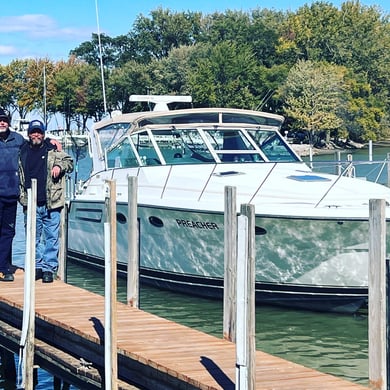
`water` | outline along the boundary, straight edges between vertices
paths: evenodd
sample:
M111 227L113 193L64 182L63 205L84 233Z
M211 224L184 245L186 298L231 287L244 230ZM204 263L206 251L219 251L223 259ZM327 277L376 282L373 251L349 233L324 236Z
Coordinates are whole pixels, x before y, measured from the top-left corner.
M387 185L388 181L387 163L386 161L387 155L390 151L390 147L381 146L379 147L373 147L371 161L369 161L369 149L362 149L350 151L340 151L340 160L341 164L336 163L337 157L335 152L331 152L314 156L312 167L316 172L331 173L336 173L339 164L343 173L351 160L353 164L351 171L354 176L370 181ZM302 159L309 164L310 160L307 156Z
M368 386L368 323L366 315L345 315L325 313L317 313L273 307L261 306L256 308L256 347L263 351L323 372L335 375ZM142 286L140 293L140 308L154 314L213 335L221 338L223 326L223 311L222 302L192 297ZM68 282L103 295L104 287L104 276L102 272L89 269L69 262L68 267ZM24 240L22 215L18 214L18 233L14 243L14 261L23 264ZM54 388L51 375L40 369L37 390L48 390ZM78 179L85 179L90 165L89 159L85 158L79 161ZM118 279L118 300L126 303L126 280ZM323 166L331 166L330 162L334 160L334 153L314 157L315 162L322 161ZM360 150L353 153L353 161L368 161L368 150ZM374 160L384 160L389 148L376 148L373 155ZM16 384L0 381L0 389L14 389ZM385 175L379 182L387 183L387 172L384 168ZM342 158L347 159L343 153Z

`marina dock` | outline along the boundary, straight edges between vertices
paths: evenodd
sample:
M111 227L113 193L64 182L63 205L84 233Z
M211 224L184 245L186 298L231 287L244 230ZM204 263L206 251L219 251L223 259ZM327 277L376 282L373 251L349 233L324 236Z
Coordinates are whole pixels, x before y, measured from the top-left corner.
M230 342L181 325L118 302L117 313L118 385L120 389L144 388L153 390L164 389L234 389L236 362L235 344ZM35 348L37 364L48 370L55 376L84 389L100 388L104 371L104 297L57 280L50 284L44 284L40 281L36 282L36 303ZM256 389L294 390L313 389L367 389L367 387L299 365L257 350L256 355ZM22 323L23 305L24 272L17 270L14 283L1 283L0 288L0 346L14 353L18 352L18 339Z

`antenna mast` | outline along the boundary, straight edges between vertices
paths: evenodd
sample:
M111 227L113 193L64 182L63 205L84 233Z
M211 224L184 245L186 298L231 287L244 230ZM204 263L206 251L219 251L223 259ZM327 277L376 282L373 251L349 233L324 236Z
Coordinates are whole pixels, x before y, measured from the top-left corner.
M43 67L43 91L44 115L43 114L44 124L46 128L47 126L47 99L46 80L46 64L44 64Z
M107 113L107 105L106 101L105 84L104 77L103 60L102 51L100 33L99 21L98 4L97 0L95 0L96 12L97 23L98 43L99 51L100 65L101 73L102 87L103 97L104 109L104 113Z

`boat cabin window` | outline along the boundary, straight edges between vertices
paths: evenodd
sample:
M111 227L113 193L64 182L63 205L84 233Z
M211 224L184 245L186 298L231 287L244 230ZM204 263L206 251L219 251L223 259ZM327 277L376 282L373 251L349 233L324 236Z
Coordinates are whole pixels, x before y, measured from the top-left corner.
M256 130L252 130L248 129L248 132L252 138L266 156L270 162L287 161L299 161L299 159L292 151L279 134L275 132Z
M135 154L128 137L126 137L123 141L114 147L109 149L107 152L107 168L124 168L135 167L139 166L136 154Z
M118 168L159 165L165 165L211 163L230 163L235 162L252 163L268 161L272 162L285 161L299 161L299 159L289 147L279 133L275 131L250 128L213 128L209 127L191 128L177 128L172 126L171 128L148 129L122 138L120 142L108 149L106 153L107 163L107 168Z
M253 162L264 161L260 154L245 136L241 130L230 129L228 130L206 130L205 133L210 143L221 161L222 162Z
M131 135L131 139L135 147L135 149L138 153L140 158L141 164L149 166L152 165L161 165L161 162L149 134L145 131L142 132Z
M279 128L282 124L280 120L272 118L266 116L252 115L245 113L246 114L238 113L222 113L222 123L241 123L254 124L272 126Z
M211 153L204 142L197 129L171 129L167 130L153 130L152 133L161 152L167 164L199 164L199 162L213 162L215 161Z
M131 124L127 122L125 123L119 123L111 124L102 128L97 130L100 142L100 146L102 151L106 150L117 141L120 137L124 135L129 128Z

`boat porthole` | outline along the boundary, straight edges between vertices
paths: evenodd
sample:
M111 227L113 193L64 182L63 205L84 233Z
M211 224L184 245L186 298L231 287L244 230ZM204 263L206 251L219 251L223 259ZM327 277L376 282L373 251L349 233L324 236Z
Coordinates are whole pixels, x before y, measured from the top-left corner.
M125 224L127 221L126 217L125 215L121 213L117 213L116 216L117 222L121 224Z
M154 216L150 216L149 219L150 224L151 224L156 227L160 228L164 226L164 225L163 221L159 218Z
M339 225L343 225L345 223L342 221L337 221L338 226Z
M264 228L257 226L255 226L255 235L258 236L267 234L266 228L265 230Z

